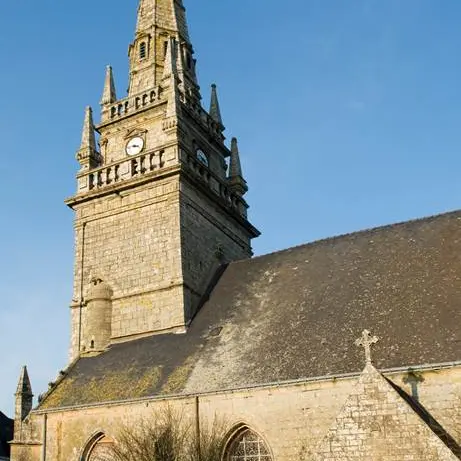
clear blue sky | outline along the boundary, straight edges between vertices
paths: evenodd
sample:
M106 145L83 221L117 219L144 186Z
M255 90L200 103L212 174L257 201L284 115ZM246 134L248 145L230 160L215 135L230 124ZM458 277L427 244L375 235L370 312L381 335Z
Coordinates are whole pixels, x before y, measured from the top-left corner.
M227 136L239 136L243 164L249 187L250 219L264 232L254 245L257 255L333 235L461 208L461 2L457 0L232 0L185 0L206 107L210 83L218 83ZM0 132L2 136L0 171L1 221L0 242L0 409L11 415L16 382L22 364L28 364L34 390L37 396L67 363L73 253L72 213L62 201L74 192L77 166L73 156L78 147L84 106L90 103L97 110L106 64L113 64L120 96L127 84L127 47L133 36L137 0L89 0L69 1L43 0L0 1Z

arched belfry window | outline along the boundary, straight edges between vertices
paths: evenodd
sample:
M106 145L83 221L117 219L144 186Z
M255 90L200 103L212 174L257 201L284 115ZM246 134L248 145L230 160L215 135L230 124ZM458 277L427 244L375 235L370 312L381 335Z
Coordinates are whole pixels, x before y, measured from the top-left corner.
M113 441L111 438L102 433L99 433L92 437L92 438L85 448L81 461L113 461L112 449Z
M139 53L140 59L145 59L147 56L147 46L146 42L141 42L139 48Z
M245 425L234 432L226 446L224 454L224 461L272 461L272 457L269 448L264 440L255 432Z

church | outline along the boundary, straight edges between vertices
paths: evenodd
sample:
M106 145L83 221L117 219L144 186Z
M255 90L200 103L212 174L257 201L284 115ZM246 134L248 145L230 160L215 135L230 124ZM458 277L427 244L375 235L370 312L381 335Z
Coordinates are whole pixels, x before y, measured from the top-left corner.
M183 0L139 0L135 37L129 48L129 86L127 95L118 97L112 67L107 68L97 125L90 106L85 113L81 146L76 155L79 166L76 193L65 202L75 212L75 255L69 364L51 384L34 409L32 390L26 367L22 371L16 392L14 437L11 443L11 461L107 461L108 447L117 443L119 426L135 426L168 406L201 433L214 417L223 421L220 459L232 461L455 461L461 458L461 211L336 237L253 258L251 242L260 234L248 219L247 187L236 137L226 142L216 86L212 85L210 110L204 110Z

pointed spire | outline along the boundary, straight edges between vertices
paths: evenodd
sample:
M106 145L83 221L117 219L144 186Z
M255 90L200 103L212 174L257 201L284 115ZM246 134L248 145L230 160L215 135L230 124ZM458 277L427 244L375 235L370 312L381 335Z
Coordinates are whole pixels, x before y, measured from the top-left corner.
M136 34L139 34L145 32L150 28L151 28L154 23L155 19L155 9L154 0L141 0L139 1L137 17Z
M27 366L23 366L18 383L17 389L16 391L16 395L25 395L29 396L33 395L30 381L27 369Z
M231 141L231 149L230 172L230 178L238 177L242 177L242 170L241 165L237 138L233 137Z
M81 144L80 148L77 153L76 157L83 169L94 168L100 165L101 161L101 157L96 148L96 144L95 129L93 119L92 110L90 106L86 106L85 115L82 133Z
M220 108L217 92L217 88L216 84L212 84L211 87L211 94L210 109L209 113L213 120L222 126L223 126L222 118Z
M30 412L32 410L33 396L31 385L26 366L24 366L21 371L15 396L15 421L23 421Z
M113 70L111 66L106 66L106 73L103 93L101 101L101 105L111 104L115 102L117 99L116 95L116 91L114 81Z
M89 148L96 150L96 144L94 127L93 116L92 108L88 105L85 110L85 115L83 128L82 132L82 136L81 145L80 149Z
M230 161L229 182L232 189L238 194L242 196L248 191L248 187L243 177L242 172L237 138L233 137L231 141L231 154Z
M136 35L147 33L156 27L161 27L167 30L178 33L182 40L189 41L189 36L187 24L185 17L185 10L181 0L139 0L136 30Z
M129 90L129 97L156 89L161 85L163 78L163 70L166 65L165 60L169 57L165 50L172 36L175 40L175 48L180 47L179 53L176 48L174 54L181 89L192 95L196 102L201 100L200 91L196 77L193 55L193 48L189 38L185 9L181 0L139 0L138 14L135 38L129 49L130 65Z

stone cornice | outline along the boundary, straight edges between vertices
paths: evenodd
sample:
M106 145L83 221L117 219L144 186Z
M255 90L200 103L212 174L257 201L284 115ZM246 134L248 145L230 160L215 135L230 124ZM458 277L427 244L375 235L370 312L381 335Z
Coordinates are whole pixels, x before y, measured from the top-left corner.
M298 386L311 383L330 382L335 382L341 380L355 379L362 375L362 371L358 372L308 378L261 384L257 384L238 388L232 388L199 393L161 395L132 399L83 405L78 405L58 408L39 410L32 410L31 414L40 414L59 413L71 411L78 411L87 409L107 407L122 406L154 401L177 400L185 400L200 397L246 392L258 390L285 388L292 386ZM411 372L437 371L461 367L461 361L456 361L437 364L430 364L377 370L381 373L388 376Z

